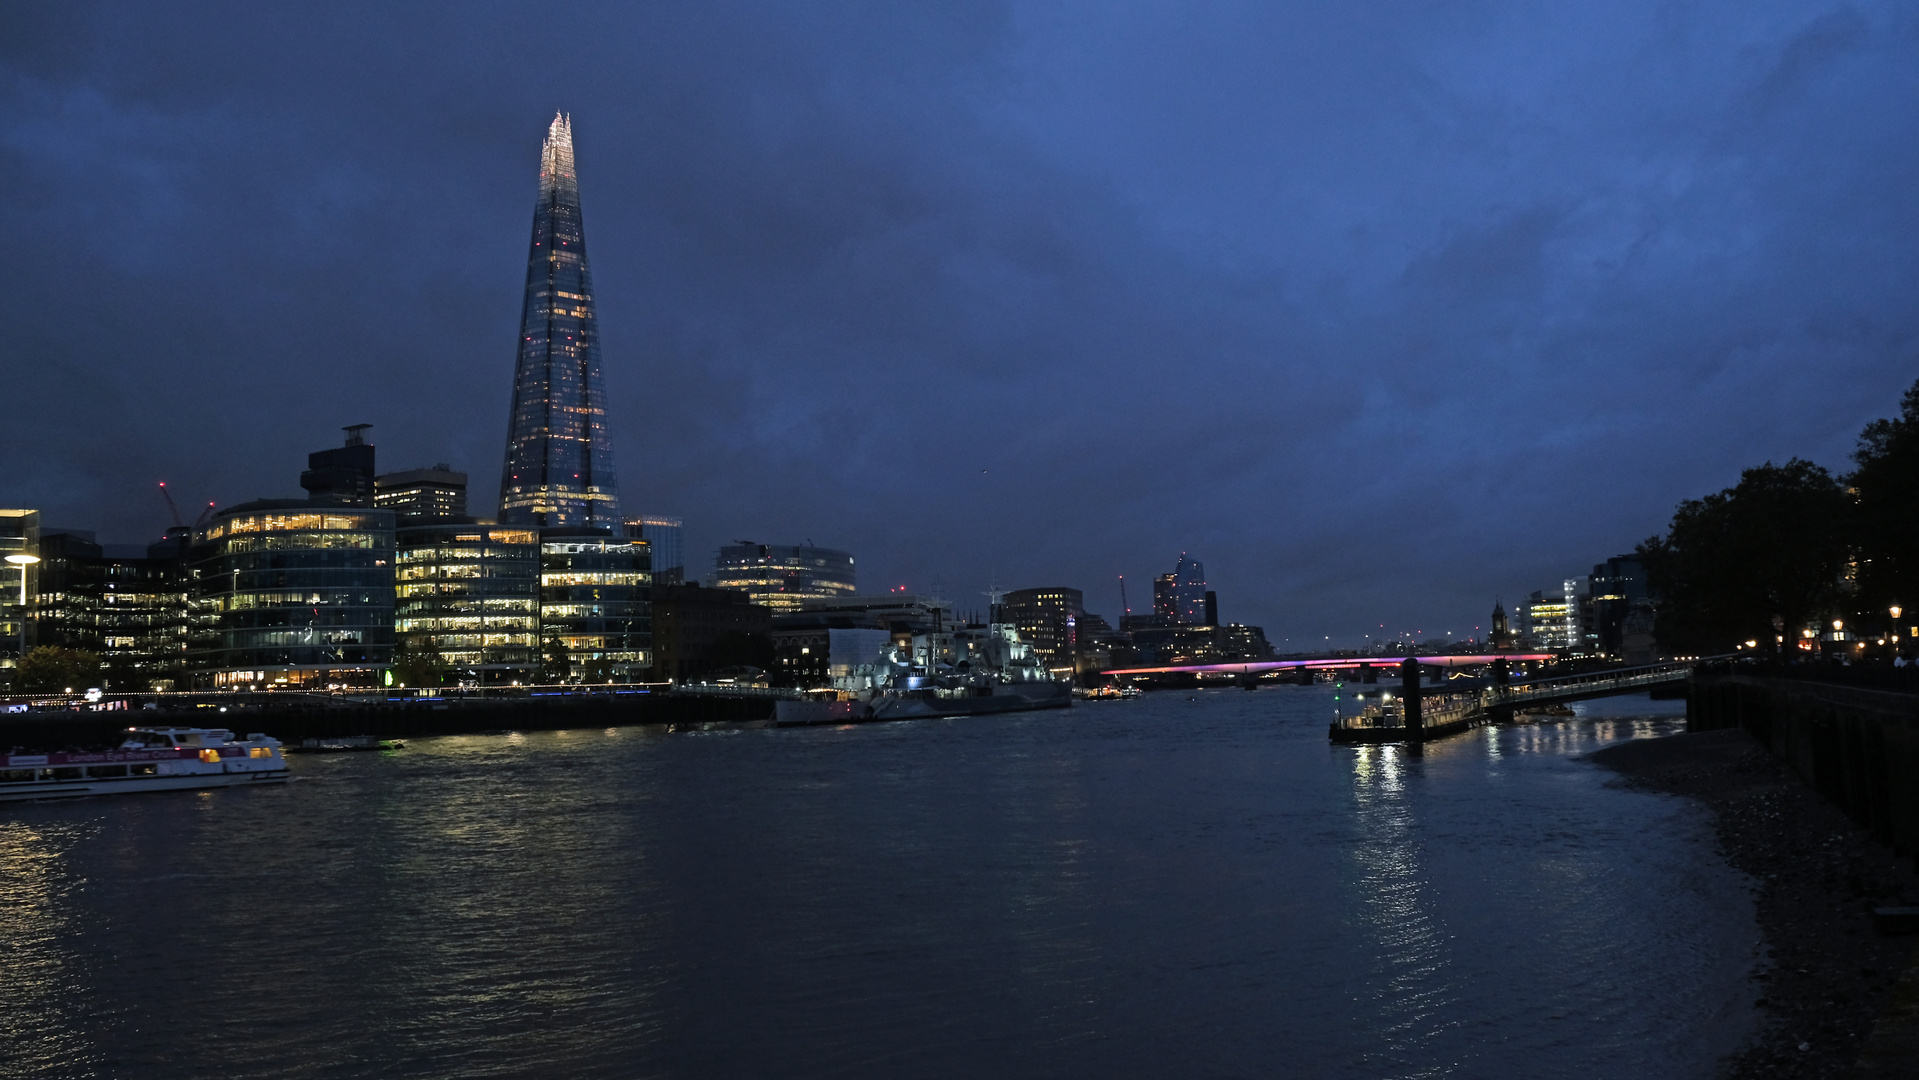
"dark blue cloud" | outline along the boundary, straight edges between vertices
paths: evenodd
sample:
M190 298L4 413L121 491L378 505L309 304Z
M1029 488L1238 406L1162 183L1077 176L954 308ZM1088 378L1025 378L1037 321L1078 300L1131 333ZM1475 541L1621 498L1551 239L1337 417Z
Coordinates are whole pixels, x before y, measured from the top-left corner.
M1388 628L1469 631L1493 596L1548 586L1658 529L1677 500L1731 483L1742 466L1801 453L1840 466L1854 434L1913 380L1919 297L1919 23L1894 4L1644 4L1364 3L1317 9L1256 4L834 5L826 13L742 2L527 10L506 5L20 9L0 31L0 218L8 437L0 503L43 507L51 521L135 540L165 524L152 483L225 502L294 492L302 454L367 421L389 467L448 459L471 472L481 502L496 484L539 136L555 108L574 114L625 507L685 515L695 553L737 536L850 547L871 587L1075 584L1112 615L1120 572L1141 583L1187 549L1204 559L1226 614L1294 639Z

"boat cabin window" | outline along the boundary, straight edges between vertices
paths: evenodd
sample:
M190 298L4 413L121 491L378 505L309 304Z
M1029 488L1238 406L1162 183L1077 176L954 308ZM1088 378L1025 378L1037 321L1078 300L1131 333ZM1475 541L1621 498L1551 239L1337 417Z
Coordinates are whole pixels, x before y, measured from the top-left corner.
M9 769L0 771L0 783L12 783L31 782L36 779L36 771L32 769Z
M157 763L137 763L130 766L130 774L134 776L152 776L157 775L158 767Z
M58 767L46 770L49 779L56 780L76 780L81 778L82 770L78 767Z
M212 748L204 748L199 751L199 761L210 763L217 763L222 759L219 750Z
M272 749L268 747L251 747L248 752L249 758L272 758Z
M123 764L119 765L96 765L87 767L87 776L92 777L124 777L128 775L127 766Z
M167 736L153 731L134 731L130 741L140 742L149 747L167 747L172 745L172 740Z
M178 744L184 746L199 746L202 742L201 735L195 732L180 733L176 737Z

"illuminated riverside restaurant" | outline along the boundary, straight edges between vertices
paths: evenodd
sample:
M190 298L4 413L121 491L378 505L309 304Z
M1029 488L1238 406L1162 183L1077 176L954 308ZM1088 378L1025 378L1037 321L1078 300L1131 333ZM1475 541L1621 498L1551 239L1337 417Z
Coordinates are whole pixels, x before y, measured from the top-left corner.
M320 505L304 500L260 500L227 508L195 536L188 573L189 621L188 666L192 685L197 689L368 688L383 685L393 649L395 518L393 511L355 506Z
M409 649L436 653L452 670L450 678L459 683L487 686L532 683L539 666L539 598L541 549L538 534L532 529L477 525L470 520L401 526L397 532L395 633Z

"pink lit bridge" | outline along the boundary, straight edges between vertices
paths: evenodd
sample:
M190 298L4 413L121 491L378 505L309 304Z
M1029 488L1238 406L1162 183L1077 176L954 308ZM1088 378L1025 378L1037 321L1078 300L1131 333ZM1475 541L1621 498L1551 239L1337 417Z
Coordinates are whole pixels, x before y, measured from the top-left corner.
M1346 656L1267 661L1157 666L1108 670L1105 675L1124 676L1188 673L1256 676L1273 672L1370 669L1380 671L1399 668L1409 660L1416 660L1422 668L1483 667L1503 659L1509 663L1549 662L1557 658L1552 653L1501 653L1463 655L1350 657Z

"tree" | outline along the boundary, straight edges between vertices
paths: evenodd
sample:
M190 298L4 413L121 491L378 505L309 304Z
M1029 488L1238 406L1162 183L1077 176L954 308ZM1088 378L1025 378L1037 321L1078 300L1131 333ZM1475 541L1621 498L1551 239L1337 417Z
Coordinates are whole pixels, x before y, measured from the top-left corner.
M1856 538L1858 549L1858 607L1877 621L1893 605L1903 605L1919 611L1919 381L1904 393L1898 418L1877 420L1864 427L1852 458L1857 467L1847 480L1856 493Z
M54 693L70 690L77 691L100 685L102 662L96 653L53 646L40 646L32 649L19 662L15 674L15 685L18 690L28 693Z
M430 636L419 637L416 642L403 635L397 640L391 663L395 680L401 687L428 688L443 686L452 669Z
M546 638L543 644L541 664L538 675L539 683L554 684L565 682L570 678L572 665L571 658L564 641L557 634Z
M1745 471L1735 487L1680 504L1665 537L1652 537L1638 547L1657 603L1657 636L1666 648L1703 655L1729 652L1747 640L1773 643L1777 617L1789 635L1842 609L1847 601L1845 585L1852 506L1843 486L1822 467L1796 458L1779 467L1770 463Z

